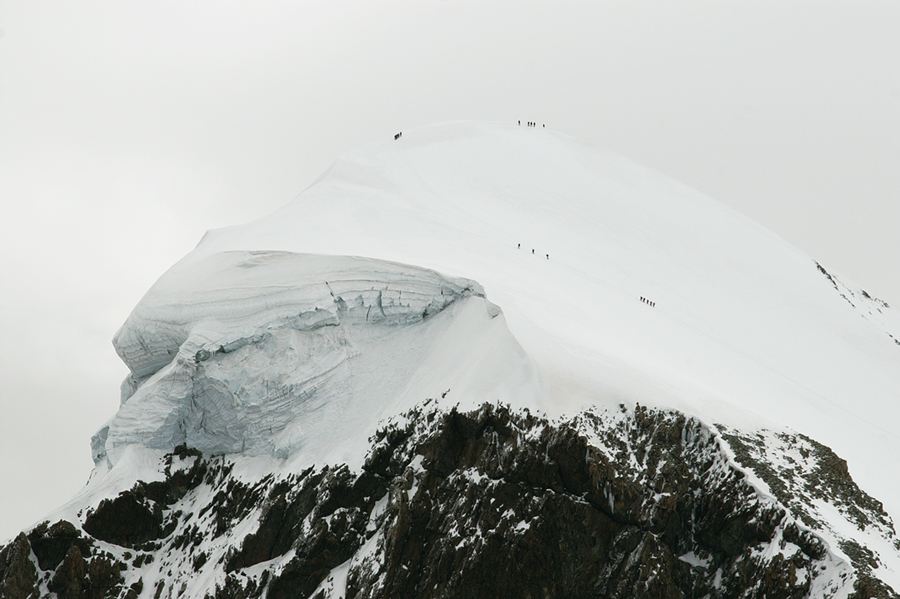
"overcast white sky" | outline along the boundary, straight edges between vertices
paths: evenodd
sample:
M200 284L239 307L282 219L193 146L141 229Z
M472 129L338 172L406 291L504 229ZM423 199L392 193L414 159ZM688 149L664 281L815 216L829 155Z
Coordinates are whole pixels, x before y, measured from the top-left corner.
M280 2L170 1L89 2L4 0L0 13L0 541L33 523L74 494L91 472L89 436L117 410L119 383L126 373L109 340L154 279L195 245L206 229L244 222L272 211L308 186L341 152L404 129L443 120L533 120L631 158L702 190L770 228L835 272L900 308L900 3L863 1L531 2L449 0Z

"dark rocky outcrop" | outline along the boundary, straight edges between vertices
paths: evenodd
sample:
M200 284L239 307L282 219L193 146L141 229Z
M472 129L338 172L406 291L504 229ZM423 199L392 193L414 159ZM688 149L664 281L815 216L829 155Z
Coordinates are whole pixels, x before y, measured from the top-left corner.
M84 523L84 531L98 539L114 544L126 547L133 547L160 538L162 531L163 515L161 506L145 498L139 485L135 490L124 491L117 498L103 500L97 508L89 513Z
M31 559L32 552L30 544L24 533L20 533L10 544L0 550L0 597L7 599L25 599L36 598L41 595L37 585L38 580L37 571Z
M49 589L57 594L60 599L75 599L85 596L85 588L88 582L85 560L78 547L72 546L66 555L61 567L59 567L50 582Z
M97 550L94 541L84 535L70 522L61 520L51 526L46 522L39 525L27 535L21 533L15 541L0 552L0 598L9 599L48 597L51 592L59 599L113 599L121 596L123 577L121 572L128 567L107 552Z
M50 527L47 521L37 526L28 534L28 538L41 570L55 570L65 557L73 546L77 545L82 555L90 556L90 543L81 537L80 531L70 522L62 520Z
M420 476L408 470L408 464L396 463L393 471L383 472L395 481L385 521L388 526L383 543L384 565L364 564L348 578L348 597L670 597L718 595L710 574L722 569L727 586L758 584L768 570L771 589L760 586L755 596L804 596L809 581L775 580L782 567L753 561L747 550L772 538L783 514L768 507L743 501L743 490L734 476L720 484L716 494L696 494L713 465L694 462L712 438L687 447L681 442L684 429L698 429L696 422L639 410L633 422L610 434L611 447L638 460L635 468L621 471L631 460L618 463L591 446L575 424L554 425L523 422L504 409L485 408L474 414L451 413L441 416L433 432L411 451L422 458ZM678 557L693 550L710 564L697 569ZM811 557L802 555L796 558L807 563Z
M182 446L166 458L165 481L137 484L85 514L83 531L68 521L40 525L0 551L3 597L39 597L44 589L60 597L184 597L196 572L219 572L219 585L202 592L219 599L311 597L382 598L539 598L570 597L633 598L738 597L779 599L811 597L818 576L833 576L832 592L850 579L854 598L898 596L874 575L878 556L852 539L840 547L852 562L836 574L827 544L806 524L798 507L814 522L806 502L823 498L835 502L850 520L893 534L893 525L878 503L853 485L844 462L826 448L804 437L773 437L810 458L787 479L773 441L727 429L723 434L679 413L648 410L586 413L558 423L491 404L469 413L428 409L426 404L376 433L362 471L337 466L251 480L233 475L229 458L206 458ZM779 501L763 498L724 450L726 441L741 464L769 481Z
M747 434L719 425L723 437L729 444L740 464L756 474L782 504L790 508L792 514L810 527L819 528L825 524L815 514L814 504L816 500L826 501L835 506L860 530L875 527L891 537L896 535L893 524L882 503L864 492L851 478L846 461L837 456L831 449L802 434L772 433L765 435L761 432ZM789 456L798 453L803 459L802 464Z
M173 458L199 457L199 452L179 445L168 458L166 469L167 480L148 483L138 482L133 488L122 492L116 498L103 500L96 509L87 514L83 527L85 532L97 539L125 547L141 547L152 541L168 536L177 527L177 519L174 515L164 518L165 508L179 500L190 490L202 482L206 469L204 462L198 458L189 470L177 469L173 472L171 468Z
M363 472L355 478L344 469L307 473L291 484L272 488L258 529L228 561L230 571L287 553L286 545L273 541L278 535L294 549L294 555L269 581L245 595L274 597L327 596L330 572L343 563L347 569L346 596L360 598L403 597L760 597L781 598L809 596L813 573L827 552L823 541L790 521L785 508L760 500L741 472L727 466L714 433L682 415L637 409L632 417L622 418L613 426L588 413L573 421L554 425L525 413L515 414L504 408L486 406L474 413L413 413L406 426L385 428L377 436ZM759 550L769 543L791 544L796 549L764 560ZM602 435L599 448L588 440L587 431ZM875 597L895 596L884 585ZM224 596L234 596L235 577Z

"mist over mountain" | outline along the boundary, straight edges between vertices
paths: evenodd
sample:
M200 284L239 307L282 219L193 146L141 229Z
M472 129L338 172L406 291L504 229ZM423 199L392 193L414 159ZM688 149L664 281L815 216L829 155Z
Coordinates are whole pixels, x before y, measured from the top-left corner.
M892 518L899 513L900 317L894 308L829 270L762 227L702 194L614 155L529 123L461 123L429 126L376 142L343 156L291 203L254 223L211 231L148 291L113 340L128 369L119 410L90 440L96 469L79 495L0 549L0 594L5 597L743 597L896 597L900 584L900 544Z

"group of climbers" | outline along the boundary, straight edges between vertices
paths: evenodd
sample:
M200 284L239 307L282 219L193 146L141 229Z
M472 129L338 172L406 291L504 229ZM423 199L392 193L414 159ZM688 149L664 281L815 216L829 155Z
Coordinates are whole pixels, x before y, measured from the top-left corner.
M521 243L518 243L517 245L517 249L521 249ZM532 249L532 253L534 256L535 252L535 250L533 247ZM545 254L547 260L549 260L549 254Z

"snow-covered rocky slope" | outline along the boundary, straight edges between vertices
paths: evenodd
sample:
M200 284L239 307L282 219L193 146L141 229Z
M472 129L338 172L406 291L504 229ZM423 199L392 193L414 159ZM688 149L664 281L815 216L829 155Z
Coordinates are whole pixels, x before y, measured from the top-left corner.
M159 278L113 340L131 374L123 384L121 409L92 439L96 469L87 487L69 503L0 551L0 590L8 596L176 597L371 597L530 596L891 597L900 586L900 545L891 516L900 514L900 318L896 310L833 273L759 226L697 192L623 159L543 129L504 124L452 123L409 131L348 154L292 202L259 222L208 232L196 249Z

